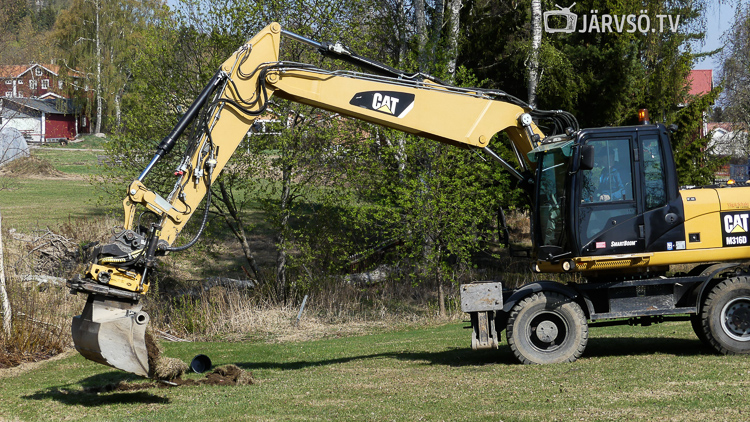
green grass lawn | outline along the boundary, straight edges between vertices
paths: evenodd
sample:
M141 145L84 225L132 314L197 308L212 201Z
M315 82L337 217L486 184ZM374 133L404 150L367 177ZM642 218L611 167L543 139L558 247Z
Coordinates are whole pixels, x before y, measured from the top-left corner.
M716 356L702 346L687 323L672 322L648 327L607 327L591 329L589 345L583 357L576 363L544 366L519 366L504 341L499 351L471 351L469 331L459 324L302 342L270 343L260 342L164 343L165 355L188 361L198 353L207 354L216 365L235 364L252 372L258 384L236 387L199 386L149 389L131 392L90 393L84 390L124 381L152 383L86 360L78 355L42 364L26 372L0 371L0 421L100 420L280 420L389 420L596 421L651 420L677 421L750 420L744 400L750 391L750 359L746 356ZM30 228L52 226L75 217L99 218L109 211L93 204L95 191L83 177L65 177L57 179L17 179L10 190L0 191L0 207L4 228ZM86 176L96 171L98 153L60 148L35 152L68 175Z
M107 138L102 138L92 135L82 135L78 140L74 142L70 142L65 145L62 145L55 143L44 145L50 147L55 147L65 149L102 149L104 143L107 142Z
M27 229L53 227L72 218L86 217L91 218L102 216L109 210L94 206L95 196L95 191L86 180L57 179L18 179L13 182L11 190L0 190L0 212L3 218L3 226L8 228Z
M96 387L124 380L134 381L138 378L85 360L76 355L3 380L0 384L0 416L9 420L145 420L162 421L185 420L325 420L412 421L417 420L580 421L668 420L672 421L749 420L750 409L743 403L750 389L750 359L745 356L717 356L707 351L693 335L688 323L671 322L649 327L614 327L592 328L589 346L583 357L575 363L541 366L517 365L505 343L499 351L472 351L469 346L469 331L457 324L387 333L294 343L164 343L166 355L188 361L199 352L208 355L216 365L234 364L252 372L258 384L247 386L205 386L154 388L133 392L87 393L83 387Z
M73 148L74 143L64 147L58 146L53 148L33 149L32 156L49 162L55 170L64 173L58 177L35 178L31 177L5 177L0 185L6 189L0 188L0 209L5 227L24 230L48 227L53 227L72 218L96 218L120 209L106 209L96 204L98 192L90 182L90 176L97 174L101 169L98 158L103 152L82 150ZM95 146L102 142L99 138L93 137L95 143L88 146ZM122 184L123 198L127 186Z
M51 163L57 170L70 175L78 175L83 176L92 175L98 173L100 168L98 157L102 155L103 151L91 151L63 148L57 148L53 149L36 149L32 152L34 156L41 158Z

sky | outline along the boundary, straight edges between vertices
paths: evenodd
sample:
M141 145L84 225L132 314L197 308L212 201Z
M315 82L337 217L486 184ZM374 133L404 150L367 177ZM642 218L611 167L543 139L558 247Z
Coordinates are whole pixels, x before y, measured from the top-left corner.
M734 19L735 15L735 9L732 5L726 4L719 5L715 4L709 7L707 14L708 21L706 27L707 35L705 45L699 50L703 52L708 52L723 46L721 38L725 31L729 30ZM694 69L713 69L714 82L717 82L717 75L720 69L720 65L719 58L715 55L714 57L706 58L695 64Z

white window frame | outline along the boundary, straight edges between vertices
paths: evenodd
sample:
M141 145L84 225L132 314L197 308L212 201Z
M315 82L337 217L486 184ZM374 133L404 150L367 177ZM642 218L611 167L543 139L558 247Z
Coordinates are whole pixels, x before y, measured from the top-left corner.
M5 82L5 84L10 85L14 84L13 83L12 79L6 79Z
M37 89L38 84L37 80L33 79L32 79L30 80L29 81L29 89Z
M49 89L49 79L42 79L41 82L41 89Z
M12 97L12 91L6 91L5 93L5 97Z
M36 67L38 68L35 68L35 75L38 76L42 76L42 69L40 67Z
M58 89L61 90L63 89L63 81L61 80L59 81L58 82Z

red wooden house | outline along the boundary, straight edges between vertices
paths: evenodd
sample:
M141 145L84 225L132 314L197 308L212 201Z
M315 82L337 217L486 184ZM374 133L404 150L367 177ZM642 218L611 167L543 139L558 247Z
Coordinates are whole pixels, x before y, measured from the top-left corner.
M60 70L60 66L47 64L33 64L29 65L0 65L0 96L8 98L61 98L66 96L64 92L65 83L59 74ZM72 82L74 89L78 89L79 82L80 78L73 74L72 79L67 79L74 82Z
M59 142L66 142L76 137L81 133L89 133L86 117L78 118L78 113L71 100L63 99L47 99L43 100L28 98L1 98L0 103L0 127L14 127L22 133L28 142L36 143Z
M66 81L59 75L60 67L55 65L30 64L32 65L0 65L0 116L0 126L14 127L23 133L28 142L46 142L71 139L82 133L90 133L90 125L87 116L78 108L74 108L71 101L66 98L65 88L67 83L72 84L73 89L87 89L82 78L74 76Z

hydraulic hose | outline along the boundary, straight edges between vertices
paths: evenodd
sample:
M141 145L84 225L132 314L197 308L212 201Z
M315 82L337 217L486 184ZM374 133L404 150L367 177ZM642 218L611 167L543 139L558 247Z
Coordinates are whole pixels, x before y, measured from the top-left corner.
M213 170L216 164L215 159L211 158L206 162L207 172L207 183L206 202L203 216L201 224L197 233L193 239L185 245L177 247L167 247L163 249L168 252L178 252L183 251L193 246L198 241L204 230L206 225L209 213L212 195L211 190L211 182Z
M132 252L126 256L118 258L114 257L107 257L99 259L99 263L124 263L133 260L135 254L141 255L144 249L142 248Z

